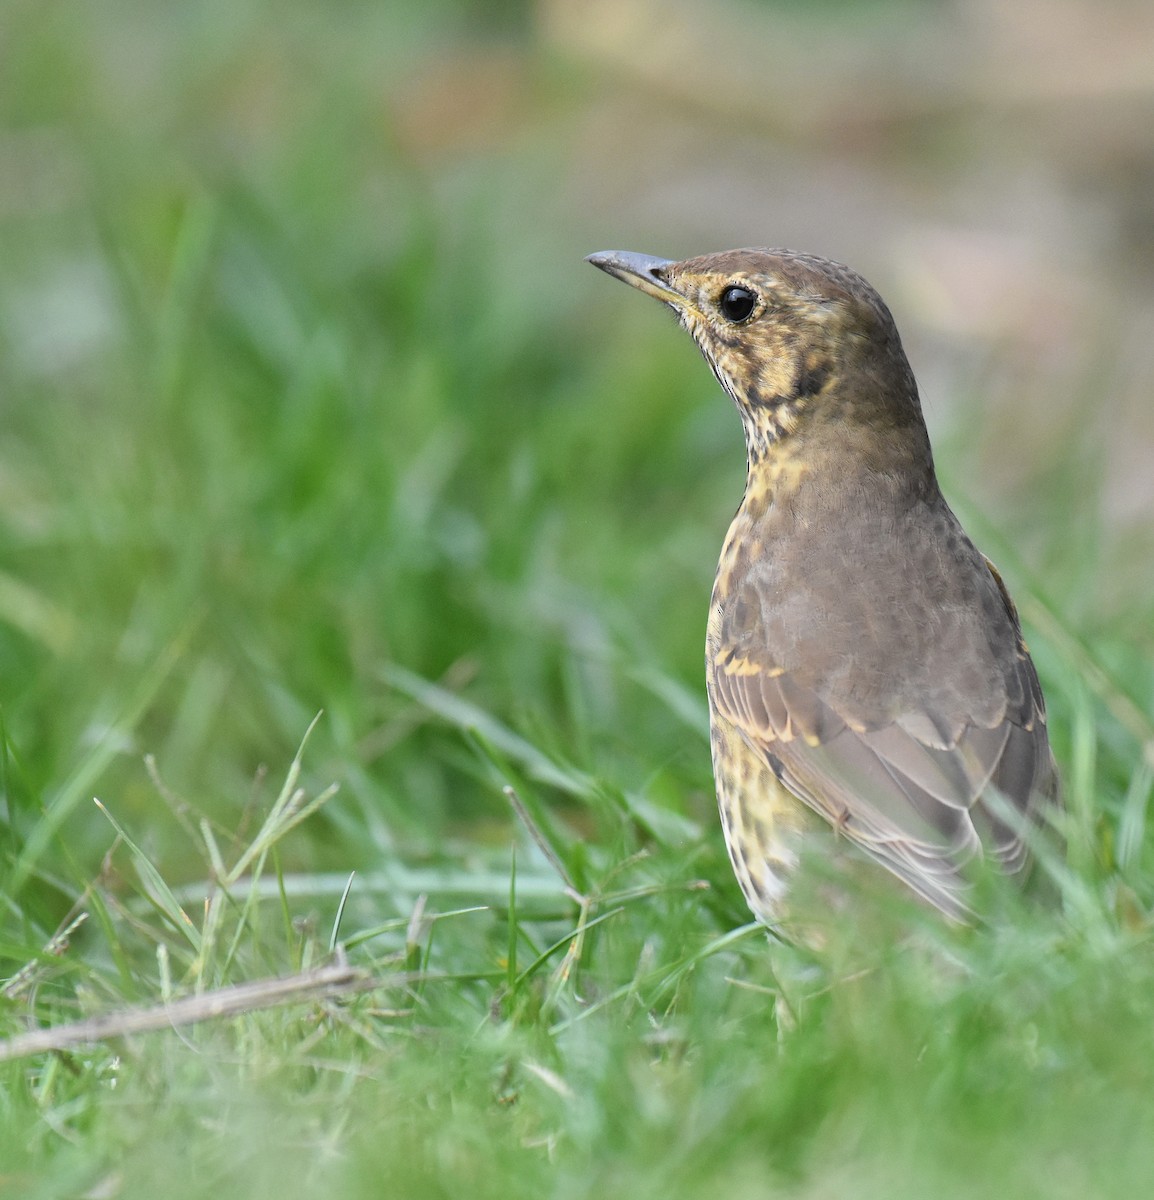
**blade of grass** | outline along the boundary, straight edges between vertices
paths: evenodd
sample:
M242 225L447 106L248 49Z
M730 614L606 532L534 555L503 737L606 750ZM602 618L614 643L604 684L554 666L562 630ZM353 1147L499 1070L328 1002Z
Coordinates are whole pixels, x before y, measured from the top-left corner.
M97 781L151 706L176 663L184 652L201 619L199 615L189 620L181 631L168 645L145 674L121 716L104 734L97 745L48 803L42 816L29 835L16 861L7 889L10 895L17 895L26 884L53 840L84 797L91 795Z
M593 799L600 793L592 777L583 772L559 766L537 748L479 707L457 695L394 664L385 667L384 677L391 686L416 700L451 724L465 731L471 731L524 768L533 779L581 799Z
M348 899L357 873L353 871L349 875L346 886L340 898L329 939L328 950L331 955L337 948L340 926Z
M161 874L139 845L134 841L127 831L99 799L94 798L94 803L113 827L121 841L129 848L133 862L151 902L166 918L173 928L185 937L195 952L199 952L201 945L201 933L179 903Z

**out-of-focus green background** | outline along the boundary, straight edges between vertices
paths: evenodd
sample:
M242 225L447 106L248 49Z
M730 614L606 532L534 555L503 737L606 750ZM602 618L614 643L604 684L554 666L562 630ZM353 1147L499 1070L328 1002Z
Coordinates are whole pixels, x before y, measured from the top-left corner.
M693 1194L719 1177L737 1194L873 1194L951 1194L973 1147L993 1176L1018 1160L1001 1129L982 1154L982 1112L1008 1122L1044 1090L1086 1088L1087 1109L1047 1110L1030 1162L1049 1164L1099 1098L1149 1083L1120 1041L1078 1058L1086 1030L1145 1028L1151 857L1144 834L1154 730L1154 7L1122 0L787 2L652 0L516 3L8 1L0 29L0 976L37 972L0 995L6 1032L306 965L324 952L344 878L358 871L340 934L400 921L378 946L473 981L442 998L368 1009L335 1048L279 1026L198 1044L216 1065L202 1079L167 1042L5 1068L0 1195L201 1195L207 1178L244 1180L231 1195L355 1193L407 1162L396 1194L449 1195L475 1177L483 1194ZM746 920L714 825L701 667L704 615L719 543L743 485L739 422L689 342L661 312L584 265L587 252L618 247L674 258L741 245L792 246L850 262L890 301L918 375L946 491L1019 600L1046 690L1072 810L1069 895L1084 918L978 954L961 977L890 963L907 988L809 1039L759 934L729 948L725 932ZM305 792L340 790L261 861L276 920L245 909L220 960L175 939L171 899L200 924L204 896L253 841L312 719L323 711L301 759ZM501 792L511 783L585 899L622 888L624 911L564 969L538 955L585 921ZM963 1033L936 1044L927 1092L865 1050L934 1024L943 988ZM948 1152L896 1140L876 1156L868 1136L878 1096L961 1134ZM1154 1164L1104 1152L1102 1144L1073 1195L1106 1195ZM812 1015L838 979L789 959ZM1080 1007L1103 957L1138 973ZM705 1140L695 1162L665 1176L660 1165L692 1128ZM1047 975L1035 1013L1015 989L1067 955L1068 976ZM592 1005L607 1025L575 1049L563 1031ZM149 1127L146 1098L164 1079L173 1128ZM545 906L519 924L512 845L525 889ZM90 916L66 949L43 947L79 911ZM232 1102L243 1115L224 1138L206 1114ZM282 1058L326 1081L313 1089L275 1073ZM261 1151L274 1127L316 1152ZM1020 1083L1030 1039L1047 1081ZM734 1095L758 1095L735 1124L724 1107ZM434 923L421 917L477 904L486 911ZM992 1075L963 1079L971 1052Z

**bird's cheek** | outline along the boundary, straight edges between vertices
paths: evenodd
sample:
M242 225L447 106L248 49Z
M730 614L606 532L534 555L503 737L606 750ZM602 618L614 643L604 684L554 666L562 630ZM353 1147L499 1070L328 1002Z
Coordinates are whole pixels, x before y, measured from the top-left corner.
M751 402L756 406L776 406L791 396L796 372L796 366L791 356L784 353L763 356L759 361L750 395Z

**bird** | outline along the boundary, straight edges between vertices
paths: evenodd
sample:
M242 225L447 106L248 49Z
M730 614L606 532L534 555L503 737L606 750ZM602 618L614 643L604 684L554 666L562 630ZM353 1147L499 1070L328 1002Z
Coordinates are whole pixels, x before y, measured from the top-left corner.
M1044 698L1011 597L996 567L974 546L942 494L913 373L890 311L874 288L852 268L809 253L760 248L734 250L674 261L619 250L591 254L586 261L671 307L740 413L746 442L747 486L721 551L707 622L706 677L713 769L722 828L734 871L752 914L772 929L782 926L800 859L825 825L854 847L955 922L974 917L974 877L985 861L1009 876L1025 876L1035 831L1061 803L1059 779L1049 741Z

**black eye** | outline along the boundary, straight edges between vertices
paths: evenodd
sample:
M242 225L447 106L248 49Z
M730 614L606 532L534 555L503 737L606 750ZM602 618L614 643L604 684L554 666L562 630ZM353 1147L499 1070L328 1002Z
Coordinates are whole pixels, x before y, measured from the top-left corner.
M757 295L749 289L738 285L730 285L721 294L718 303L721 314L730 322L739 323L749 318L757 304Z

